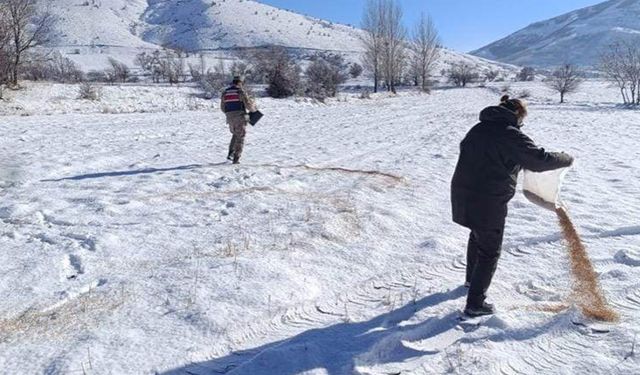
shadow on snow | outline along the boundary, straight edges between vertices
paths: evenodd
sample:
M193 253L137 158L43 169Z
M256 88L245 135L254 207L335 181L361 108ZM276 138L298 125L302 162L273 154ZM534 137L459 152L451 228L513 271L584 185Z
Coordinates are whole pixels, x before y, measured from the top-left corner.
M436 293L365 322L353 323L346 322L324 328L308 330L293 337L250 349L231 353L227 356L170 370L161 375L204 374L224 373L293 375L316 369L325 369L329 375L353 373L358 364L369 366L388 363L400 363L410 359L438 353L441 350L422 351L409 348L402 345L402 340L418 341L439 335L457 327L457 310L442 317L435 317L418 324L398 325L410 319L416 312L465 295L467 289L460 287L447 292Z
M182 166L163 168L146 168L134 170L93 173L55 179L49 179L41 180L41 182L49 182L74 181L80 181L90 179L94 179L110 177L117 177L138 175L158 173L174 171L185 171L217 166L227 165L229 163L223 162L225 163L209 164L194 164Z
M324 369L328 375L357 374L360 366L362 370L380 365L402 364L412 360L437 354L458 343L472 344L481 341L501 342L508 341L527 341L553 330L571 329L571 309L556 316L539 326L522 327L510 329L507 323L497 316L490 318L482 324L490 328L479 337L465 335L478 329L480 325L460 326L458 310L442 316L435 316L417 324L400 324L412 318L417 311L466 296L466 288L460 287L450 291L436 293L365 322L336 324L329 327L309 330L289 338L246 350L236 351L222 357L170 370L159 375L209 375L213 374L292 375L314 370ZM390 368L391 373L399 373L403 370ZM417 343L411 348L406 346L405 342Z

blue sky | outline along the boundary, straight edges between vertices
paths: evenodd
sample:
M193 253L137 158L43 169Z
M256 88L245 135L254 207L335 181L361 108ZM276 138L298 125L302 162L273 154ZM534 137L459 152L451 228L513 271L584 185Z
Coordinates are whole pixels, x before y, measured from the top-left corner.
M554 17L573 10L602 2L602 0L399 0L405 12L405 20L408 25L413 23L423 11L432 15L445 46L464 52L476 49L510 34L534 22ZM258 0L260 2L312 16L355 26L359 25L365 0Z

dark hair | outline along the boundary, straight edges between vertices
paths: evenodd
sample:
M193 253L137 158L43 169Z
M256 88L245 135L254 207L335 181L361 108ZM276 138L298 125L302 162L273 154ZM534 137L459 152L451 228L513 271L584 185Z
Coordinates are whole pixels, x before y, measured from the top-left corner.
M518 117L522 118L526 117L528 113L527 104L523 100L519 99L510 99L510 95L503 95L500 100L502 101L500 105L516 113Z

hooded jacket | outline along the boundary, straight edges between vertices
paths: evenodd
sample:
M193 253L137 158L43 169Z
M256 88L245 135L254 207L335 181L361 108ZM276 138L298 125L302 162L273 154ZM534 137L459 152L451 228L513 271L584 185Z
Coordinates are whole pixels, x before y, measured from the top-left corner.
M463 226L473 229L500 229L504 227L508 209L507 204L515 195L518 175L521 169L539 172L570 166L573 161L572 157L563 153L546 152L543 148L536 146L534 142L520 130L516 113L503 106L493 106L483 110L480 115L480 123L472 128L461 143L459 160L452 181L451 194L453 221Z

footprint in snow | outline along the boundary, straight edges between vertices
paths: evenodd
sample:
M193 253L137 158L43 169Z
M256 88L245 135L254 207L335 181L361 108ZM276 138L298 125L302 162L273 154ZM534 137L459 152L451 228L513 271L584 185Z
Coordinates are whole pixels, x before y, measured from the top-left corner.
M73 240L79 244L79 246L85 249L93 252L96 251L96 241L94 238L82 235L71 233L70 234L66 234L65 236Z
M620 250L614 255L614 259L617 263L633 267L640 267L640 254L631 252L630 251Z
M80 275L84 274L84 267L81 259L78 255L72 254L67 254L63 259L63 272L66 279L69 280L76 279Z

